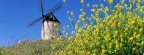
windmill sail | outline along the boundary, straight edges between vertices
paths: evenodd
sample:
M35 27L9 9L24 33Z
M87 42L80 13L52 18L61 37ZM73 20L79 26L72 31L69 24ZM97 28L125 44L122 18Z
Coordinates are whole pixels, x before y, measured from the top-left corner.
M44 11L43 7L42 0L40 0L40 5L42 13L42 17L44 17Z
M51 14L49 13L54 13L61 9L62 9L62 3L61 2L59 3L50 9L48 10L48 14L47 15Z
M30 23L28 24L28 28L29 27L41 20L43 18L38 18L36 19Z

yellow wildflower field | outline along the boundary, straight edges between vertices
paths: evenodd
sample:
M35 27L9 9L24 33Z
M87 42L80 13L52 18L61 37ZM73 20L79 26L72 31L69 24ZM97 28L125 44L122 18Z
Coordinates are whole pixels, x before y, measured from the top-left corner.
M133 55L131 54L136 55L141 54L139 55L144 55L144 6L142 5L144 2L144 0L129 0L129 2L125 4L125 0L122 0L118 3L112 8L113 0L103 0L110 5L106 6L103 6L103 4L93 4L93 5L89 3L86 5L87 7L92 6L94 7L90 10L91 12L91 17L87 16L87 12L82 8L81 10L80 8L81 13L79 16L79 18L74 27L75 30L73 31L72 32L73 36L76 36L74 37L69 37L69 33L66 33L67 39L69 42L69 43L64 49L57 51L57 54L66 55ZM82 1L80 2L84 8L84 0L80 0ZM63 43L59 42L54 46L54 47L58 45L58 44L63 45ZM69 10L68 13L69 15L73 16L73 11L72 14ZM103 13L104 17L99 17L102 15L99 13ZM73 18L71 18L70 21L73 22ZM66 0L63 1L66 2ZM63 39L61 38L60 38L58 39ZM134 5L135 4L137 5Z

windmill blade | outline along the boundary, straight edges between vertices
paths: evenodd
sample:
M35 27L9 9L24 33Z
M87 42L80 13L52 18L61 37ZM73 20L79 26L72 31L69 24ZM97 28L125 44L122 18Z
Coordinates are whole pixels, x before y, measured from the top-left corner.
M29 27L36 23L42 19L44 18L42 17L40 18L38 18L28 24L28 28Z
M40 6L42 13L42 17L44 17L44 11L43 4L42 0L40 0Z
M59 3L50 9L48 10L48 14L47 15L49 15L49 13L52 13L50 12L54 13L61 9L62 7L62 3L61 2Z

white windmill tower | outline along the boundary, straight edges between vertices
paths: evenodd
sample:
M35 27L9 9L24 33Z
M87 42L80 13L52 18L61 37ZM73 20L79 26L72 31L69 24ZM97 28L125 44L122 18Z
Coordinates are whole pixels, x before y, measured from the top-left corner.
M42 20L42 30L41 35L42 33L41 38L45 40L49 40L52 39L52 36L56 38L59 37L60 37L60 29L59 31L60 26L60 22L58 20L53 14L54 13L62 8L62 4L60 3L59 3L55 6L49 10L48 14L44 15L43 4L42 5L42 0L40 0L41 5L42 17L37 19L32 22L28 24L29 27L41 20Z

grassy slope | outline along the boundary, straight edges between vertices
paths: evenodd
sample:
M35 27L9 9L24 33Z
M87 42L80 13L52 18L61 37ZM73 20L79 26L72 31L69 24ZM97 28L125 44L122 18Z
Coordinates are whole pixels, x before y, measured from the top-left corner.
M55 43L59 41L55 40L44 40L46 41L42 40L37 40L39 41L25 41L17 44L13 46L2 48L0 55L46 55L44 54L48 55L46 54L51 55L49 54L54 55L55 55L57 50L63 50L58 47L63 47L61 46L57 46L57 48L56 49L52 49L51 43L53 46L53 44L57 44ZM68 42L65 40L63 40L63 44L64 43L67 45Z

